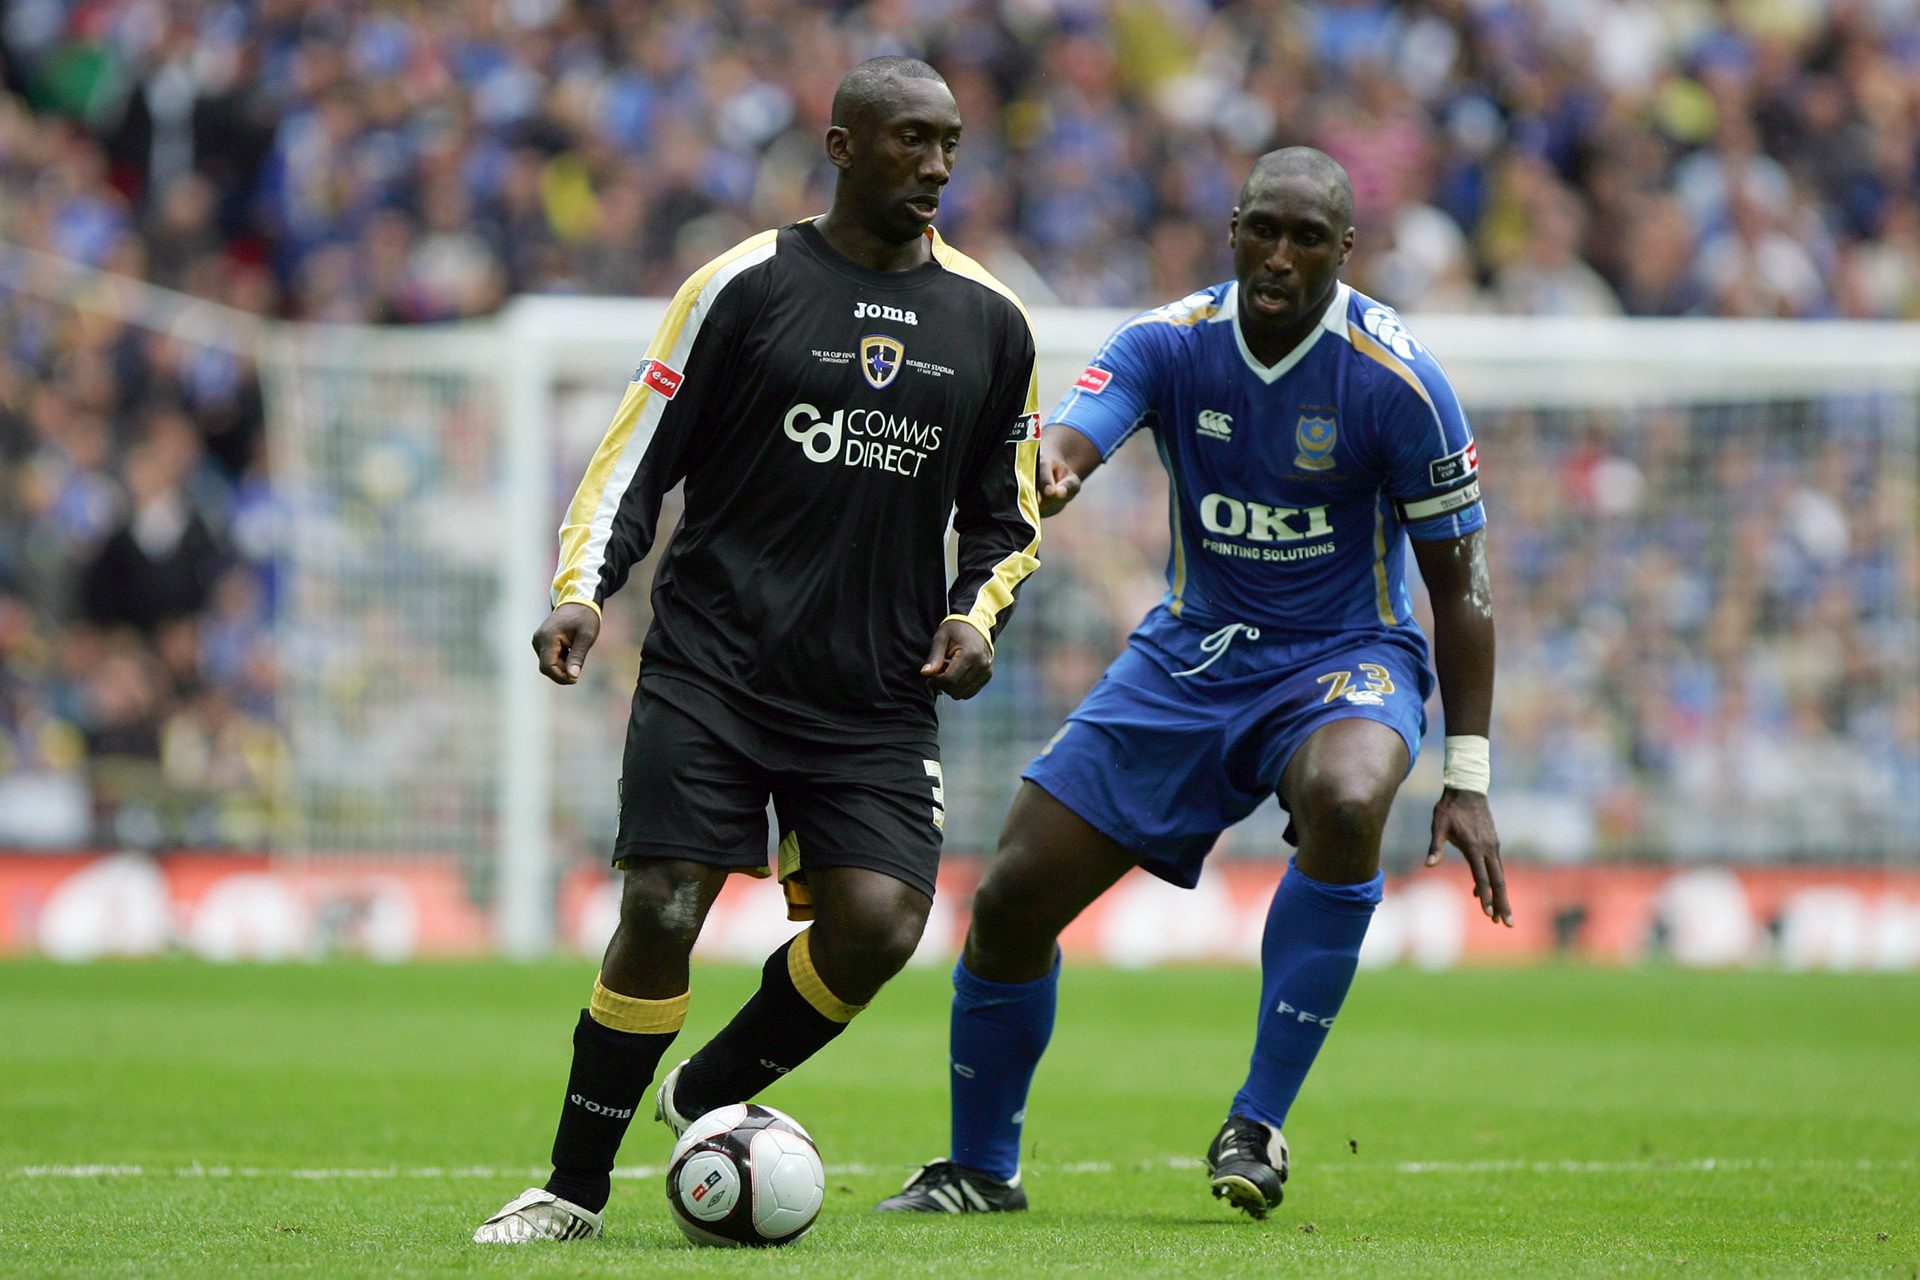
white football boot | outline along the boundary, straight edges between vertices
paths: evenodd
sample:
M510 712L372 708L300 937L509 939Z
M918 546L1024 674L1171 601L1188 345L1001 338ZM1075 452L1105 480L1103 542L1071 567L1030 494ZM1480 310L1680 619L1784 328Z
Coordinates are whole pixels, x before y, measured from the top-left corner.
M565 1200L544 1189L532 1188L515 1198L477 1228L473 1237L474 1242L485 1244L517 1244L543 1240L557 1241L596 1238L603 1234L602 1216Z
M698 1116L684 1116L674 1106L673 1096L681 1073L689 1060L683 1060L662 1080L656 1094L655 1119L667 1125L677 1140Z

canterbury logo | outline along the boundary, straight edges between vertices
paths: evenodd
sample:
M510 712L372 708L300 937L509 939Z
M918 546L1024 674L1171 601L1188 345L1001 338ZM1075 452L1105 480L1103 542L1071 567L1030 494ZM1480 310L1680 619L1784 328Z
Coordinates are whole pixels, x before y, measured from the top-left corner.
M1363 324L1366 330L1382 344L1403 360L1413 360L1423 351L1420 345L1412 336L1396 313L1382 306L1375 306L1368 309L1363 316Z
M1198 413L1197 428L1199 435L1221 440L1230 440L1232 433L1232 420L1229 414L1216 410L1205 410Z

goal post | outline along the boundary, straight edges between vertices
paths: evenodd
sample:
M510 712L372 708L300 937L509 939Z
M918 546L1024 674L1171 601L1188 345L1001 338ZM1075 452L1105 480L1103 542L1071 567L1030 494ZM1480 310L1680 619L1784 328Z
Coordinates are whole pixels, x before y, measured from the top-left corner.
M1699 320L1613 321L1475 316L1410 318L1408 326L1448 369L1484 447L1499 646L1494 795L1504 844L1516 857L1549 862L1920 864L1920 325ZM215 846L298 862L433 866L436 885L491 914L493 942L516 956L553 947L557 885L605 862L633 675L651 612L646 585L678 511L670 496L655 554L614 602L582 685L562 690L539 677L527 640L545 613L561 512L666 309L666 300L523 297L485 322L413 328L275 323L0 242L0 295L21 342L60 330L256 365L265 397L274 517L275 751L249 791L162 796L144 836L129 826L128 844L185 848L215 805L246 819ZM988 853L1021 771L1159 596L1167 542L1164 480L1151 446L1132 443L1048 532L991 682L976 700L942 708L949 850ZM1125 313L1036 309L1042 402L1051 405ZM1438 751L1425 751L1402 793L1385 844L1396 870L1418 859L1438 781ZM1285 817L1269 805L1226 835L1223 858L1273 858ZM70 831L86 829L85 781L36 802Z
M1915 529L1920 330L1895 325L1412 317L1408 326L1448 369L1484 446L1501 642L1495 769L1504 842L1518 856L1559 862L1629 858L1911 862L1920 830L1901 760L1919 757ZM291 665L350 616L363 643L376 644L391 601L422 590L445 616L414 640L440 666L415 687L291 676L286 710L294 740L327 748L295 757L295 846L313 856L359 850L453 854L491 906L504 949L529 956L553 945L555 885L564 869L598 864L614 826L619 755L653 563L615 601L583 684L563 691L538 676L527 640L545 609L561 510L665 310L664 300L524 297L490 323L443 331L278 329L268 349L277 464L293 483ZM1165 539L1164 485L1152 449L1136 444L1119 454L1050 537L986 694L943 713L951 850L987 853L1023 766L1158 594ZM1042 403L1053 403L1124 312L1036 310ZM1426 812L1438 790L1437 751L1426 752L1395 809L1389 847L1424 851ZM433 722L405 751L379 753L404 775L376 775L338 721L407 724L403 706ZM1269 806L1227 836L1229 856L1273 856L1285 818ZM475 529L473 544L381 507L382 483ZM344 507L387 549L347 544L319 513ZM420 466L417 457L449 458L438 417L469 455L450 467ZM440 564L469 590L430 585Z

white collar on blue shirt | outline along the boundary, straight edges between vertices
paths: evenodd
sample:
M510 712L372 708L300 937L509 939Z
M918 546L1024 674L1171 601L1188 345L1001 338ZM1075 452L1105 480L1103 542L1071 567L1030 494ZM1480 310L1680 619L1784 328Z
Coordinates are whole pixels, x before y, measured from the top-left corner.
M1245 364L1269 386L1296 366L1327 332L1345 334L1351 289L1345 282L1337 282L1334 297L1314 330L1281 360L1271 366L1263 364L1252 353L1237 322L1238 306L1238 285L1236 281L1230 288L1212 322L1232 321L1236 345Z

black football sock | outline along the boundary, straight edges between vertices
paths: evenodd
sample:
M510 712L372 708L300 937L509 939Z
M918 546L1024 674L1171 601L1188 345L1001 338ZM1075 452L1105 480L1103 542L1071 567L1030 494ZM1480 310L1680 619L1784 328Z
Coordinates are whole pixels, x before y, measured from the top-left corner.
M736 1016L687 1063L676 1082L673 1098L676 1110L689 1120L714 1108L749 1099L819 1051L842 1032L864 1005L850 1005L832 994L814 967L808 946L811 930L806 930L771 955L763 967L763 984Z
M603 1209L610 1196L612 1171L619 1146L660 1061L685 1019L688 994L665 1000L644 1000L609 991L596 979L592 1006L582 1012L573 1037L574 1051L566 1096L552 1151L553 1172L545 1187L549 1192L595 1213Z

